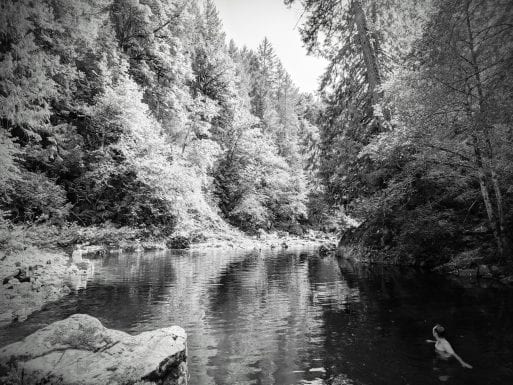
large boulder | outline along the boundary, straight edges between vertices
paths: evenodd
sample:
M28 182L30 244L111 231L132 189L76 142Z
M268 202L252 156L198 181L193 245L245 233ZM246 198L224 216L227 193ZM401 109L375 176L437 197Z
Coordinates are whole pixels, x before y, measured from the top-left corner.
M179 235L175 235L177 236L170 237L166 242L166 246L170 249L186 249L190 248L190 244L191 242L189 238L185 236Z
M186 383L186 332L181 328L176 326L145 332L135 336L119 331L105 328L98 319L84 314L76 314L66 319L56 322L36 332L22 340L0 349L0 384L19 375L24 384L59 383L74 385L99 384L155 383L169 385L180 385Z

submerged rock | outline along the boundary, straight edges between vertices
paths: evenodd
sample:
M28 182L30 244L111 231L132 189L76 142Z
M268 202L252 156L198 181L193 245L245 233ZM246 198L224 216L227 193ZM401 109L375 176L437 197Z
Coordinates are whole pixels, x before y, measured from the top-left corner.
M186 384L186 333L182 328L175 326L141 333L133 336L123 332L105 328L98 319L85 314L76 314L66 319L56 322L34 333L23 340L0 349L0 373L4 373L7 367L9 379L21 375L25 384L58 383L83 385L92 384L117 384L134 383L140 381L159 384L174 385ZM0 384L7 378L0 378Z

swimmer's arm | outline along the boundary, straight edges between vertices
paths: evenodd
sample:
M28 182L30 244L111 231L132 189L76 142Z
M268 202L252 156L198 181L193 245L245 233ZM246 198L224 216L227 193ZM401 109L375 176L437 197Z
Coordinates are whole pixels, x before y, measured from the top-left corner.
M436 343L436 341L434 340L426 339L425 342L428 343Z
M472 366L464 361L462 359L459 355L458 356L452 347L449 342L446 341L444 348L447 353L455 357L462 366L462 367L472 369Z

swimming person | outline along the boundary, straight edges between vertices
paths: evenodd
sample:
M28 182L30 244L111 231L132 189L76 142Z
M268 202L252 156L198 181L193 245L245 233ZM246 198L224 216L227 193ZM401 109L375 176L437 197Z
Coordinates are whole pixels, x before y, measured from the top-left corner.
M463 361L456 353L450 344L444 336L445 334L445 328L438 324L432 328L432 333L436 340L426 340L426 342L431 343L435 343L435 350L440 354L442 358L446 359L451 357L451 356L455 357L462 366L462 367L471 369L472 367L471 365Z

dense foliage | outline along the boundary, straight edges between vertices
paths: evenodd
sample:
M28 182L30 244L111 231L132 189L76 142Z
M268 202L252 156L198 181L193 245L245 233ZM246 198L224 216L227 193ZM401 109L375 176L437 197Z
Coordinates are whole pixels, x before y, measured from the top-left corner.
M472 250L504 260L511 256L510 244L513 237L512 101L513 87L513 3L497 0L369 1L303 0L306 16L302 31L303 38L310 50L329 59L331 63L321 87L325 106L320 121L320 173L326 190L325 199L332 205L339 206L360 222L360 226L347 231L342 242L357 242L371 249L398 256L406 261L416 260L436 264L461 251Z
M130 227L151 236L165 237L179 229L222 226L225 220L245 231L281 229L300 234L305 224L334 229L341 218L350 228L343 237L343 242L356 243L407 260L437 264L462 251L475 251L504 260L511 255L513 215L513 103L513 4L500 0L432 0L428 1L304 0L303 39L311 53L326 57L330 63L320 85L321 102L299 92L266 38L255 51L227 42L213 1L161 0L42 0L2 0L0 16L0 226L5 229L13 224L39 224Z
M306 113L311 98L300 94L274 53L270 42L265 38L258 50L239 49L233 42L227 44L213 1L167 0L2 0L0 14L0 190L0 212L3 222L64 224L70 221L82 226L109 224L143 229L149 235L166 236L177 229L219 223L222 217L248 232L263 228L295 229L307 220L308 192L314 175L304 171L308 151L304 151L306 137L317 131Z

